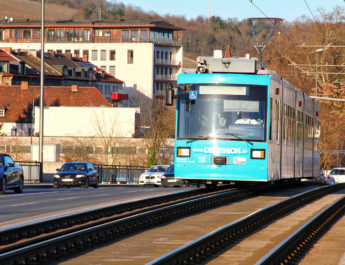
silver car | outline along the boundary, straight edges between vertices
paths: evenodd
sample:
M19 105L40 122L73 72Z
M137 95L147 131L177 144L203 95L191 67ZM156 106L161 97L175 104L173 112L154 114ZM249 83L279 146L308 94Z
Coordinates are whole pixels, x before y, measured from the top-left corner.
M332 169L328 175L326 180L327 184L328 184L345 183L345 167L339 167L337 168Z
M162 183L161 179L164 178L163 175L167 170L169 166L170 165L154 165L147 171L141 174L139 178L139 184L144 185L151 185L158 186L162 185Z

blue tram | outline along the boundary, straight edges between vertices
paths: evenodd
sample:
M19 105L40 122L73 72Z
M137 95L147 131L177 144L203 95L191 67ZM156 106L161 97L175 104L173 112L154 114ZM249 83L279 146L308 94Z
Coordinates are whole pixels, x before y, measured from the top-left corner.
M281 180L298 180L302 178L311 178L319 174L319 165L320 109L318 104L305 94L277 75L275 71L266 70L256 58L228 58L198 57L198 65L196 73L179 75L177 80L176 125L174 158L175 170L175 177L190 183L196 183L216 186L220 183L245 182L273 182ZM173 98L171 93L167 98Z

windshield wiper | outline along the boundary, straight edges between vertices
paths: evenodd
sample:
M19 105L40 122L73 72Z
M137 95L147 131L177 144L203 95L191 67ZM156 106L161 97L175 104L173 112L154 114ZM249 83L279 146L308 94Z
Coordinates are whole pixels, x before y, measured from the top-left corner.
M186 143L189 143L200 140L213 140L214 138L215 137L208 136L204 137L202 136L198 136L198 138L194 138L187 141Z
M232 136L238 139L243 140L252 145L254 144L252 142L237 135L236 134L227 132L228 133L216 134L219 135L226 135L224 136L228 135Z

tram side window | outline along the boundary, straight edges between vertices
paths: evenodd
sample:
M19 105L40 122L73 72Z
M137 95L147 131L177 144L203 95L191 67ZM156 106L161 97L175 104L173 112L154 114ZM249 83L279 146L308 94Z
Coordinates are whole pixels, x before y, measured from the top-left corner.
M314 135L315 137L314 150L319 150L319 146L320 134L320 121L317 120L316 123L315 127L315 131Z
M312 150L312 138L313 130L312 123L313 119L310 116L306 115L305 129L305 133L304 137L305 141L305 145L306 149Z
M269 140L272 140L272 114L273 116L272 110L273 106L272 108L273 102L271 97L270 99L270 109L269 124Z
M280 142L280 138L279 136L280 134L280 129L279 131L280 125L280 104L279 100L276 100L276 105L275 103L276 109L275 108L276 120L276 136L277 144L281 143Z
M300 145L302 140L303 140L303 115L301 111L297 111L297 146L299 146Z

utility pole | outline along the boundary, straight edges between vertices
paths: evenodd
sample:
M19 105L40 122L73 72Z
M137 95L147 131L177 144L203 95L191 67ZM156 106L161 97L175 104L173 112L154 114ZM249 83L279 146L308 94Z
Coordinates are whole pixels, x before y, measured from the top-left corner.
M210 0L208 0L208 19L210 23Z
M40 85L40 110L39 131L39 161L41 164L40 180L42 181L43 165L43 141L44 127L43 123L44 119L44 43L45 33L44 29L45 11L45 0L42 0L41 15L41 54Z

